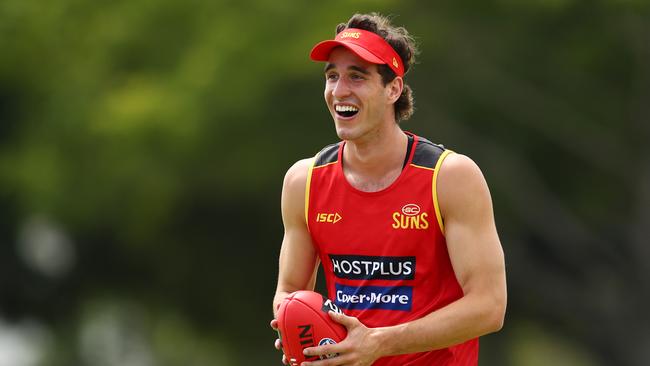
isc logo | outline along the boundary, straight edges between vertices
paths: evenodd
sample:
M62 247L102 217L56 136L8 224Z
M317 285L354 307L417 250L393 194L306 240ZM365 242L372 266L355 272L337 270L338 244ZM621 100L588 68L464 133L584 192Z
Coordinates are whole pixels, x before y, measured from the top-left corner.
M318 213L316 217L316 222L327 223L336 223L342 219L342 216L338 213Z

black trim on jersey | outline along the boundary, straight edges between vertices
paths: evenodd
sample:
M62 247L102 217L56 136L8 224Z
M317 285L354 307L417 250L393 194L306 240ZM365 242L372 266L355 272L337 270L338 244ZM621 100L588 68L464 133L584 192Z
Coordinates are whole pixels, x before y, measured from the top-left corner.
M425 138L418 136L418 142L416 146L413 158L411 162L412 164L433 169L434 169L439 158L445 150L443 145L433 143ZM341 144L339 143L335 143L325 147L317 154L314 167L317 167L336 162L338 159L338 155ZM408 135L407 148L404 161L404 167L408 162L414 143L414 139L412 135Z
M407 137L407 147L406 154L404 160L402 169L404 169L408 163L409 158L411 153L414 141L414 139L413 135L408 134Z
M418 137L418 140L412 161L412 164L423 167L434 169L438 160L442 154L445 150L444 146L439 144L432 143L432 142L422 137Z
M338 161L338 154L340 146L340 143L336 143L327 146L320 151L317 155L315 160L314 167L317 167Z

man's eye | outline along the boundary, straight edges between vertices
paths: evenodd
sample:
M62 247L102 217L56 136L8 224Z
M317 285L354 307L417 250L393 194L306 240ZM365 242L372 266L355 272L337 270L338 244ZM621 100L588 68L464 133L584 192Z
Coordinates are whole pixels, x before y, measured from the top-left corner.
M326 80L336 80L338 76L336 74L332 73L330 74L326 74Z
M365 78L361 75L357 74L353 74L349 77L353 80L362 80Z

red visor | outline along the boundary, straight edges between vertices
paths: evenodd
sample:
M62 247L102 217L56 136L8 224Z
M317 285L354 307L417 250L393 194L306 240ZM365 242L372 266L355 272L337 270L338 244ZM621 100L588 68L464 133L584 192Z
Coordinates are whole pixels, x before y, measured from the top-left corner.
M310 58L315 61L327 61L333 48L340 46L344 46L366 61L376 64L385 64L393 70L397 76L403 77L404 73L404 69L401 58L393 48L380 36L372 32L354 28L347 28L337 34L334 40L329 40L323 41L314 46L310 54Z

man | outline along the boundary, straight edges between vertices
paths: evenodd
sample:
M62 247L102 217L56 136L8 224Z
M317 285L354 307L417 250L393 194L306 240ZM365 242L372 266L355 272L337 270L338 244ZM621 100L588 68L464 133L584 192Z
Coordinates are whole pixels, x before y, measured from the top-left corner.
M472 160L412 134L403 132L397 122L409 118L413 111L412 92L402 79L413 63L416 51L411 38L404 28L393 27L387 19L376 14L358 14L337 27L337 38L316 44L311 53L312 60L325 61L325 99L341 142L324 148L315 158L298 161L286 173L282 195L282 214L285 230L279 261L279 279L273 303L274 313L285 297L294 290L313 289L318 265L322 262L329 296L347 315L329 314L348 329L348 336L342 343L305 348L306 356L339 355L334 358L302 363L309 366L362 365L476 365L478 361L478 337L502 328L506 304L506 286L503 254L495 226L490 195L481 171ZM277 329L277 320L272 320L271 326Z

